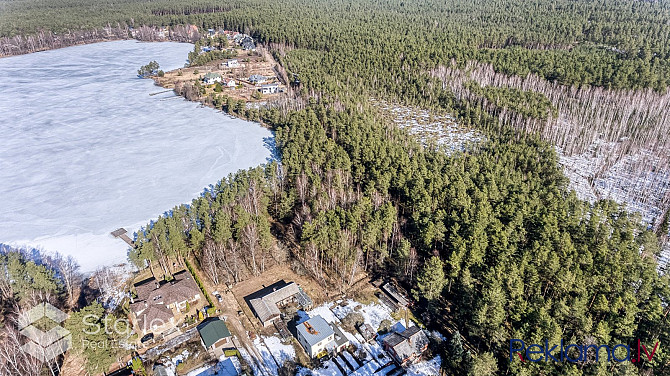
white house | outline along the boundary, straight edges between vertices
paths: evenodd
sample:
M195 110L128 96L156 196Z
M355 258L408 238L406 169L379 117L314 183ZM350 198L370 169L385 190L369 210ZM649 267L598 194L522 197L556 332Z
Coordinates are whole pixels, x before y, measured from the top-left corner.
M207 85L215 84L215 83L223 81L222 80L222 78L220 74L216 73L211 73L211 72L206 74L203 78L203 82Z
M225 81L225 86L229 88L234 88L238 85L237 84L234 79L230 79L229 81L228 79L226 83Z
M241 66L238 60L236 59L232 59L222 63L222 66L229 68L237 68Z
M258 90L259 91L263 94L274 94L278 92L279 88L278 84L264 84L266 85L262 85Z
M302 323L297 325L297 336L299 341L309 356L313 358L321 355L327 351L329 347L334 345L335 337L335 332L322 316L315 316Z

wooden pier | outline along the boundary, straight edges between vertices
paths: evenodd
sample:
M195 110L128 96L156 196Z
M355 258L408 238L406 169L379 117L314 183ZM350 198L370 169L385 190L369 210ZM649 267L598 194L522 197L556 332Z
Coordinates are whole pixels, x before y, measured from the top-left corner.
M110 233L110 234L116 238L119 238L127 243L129 246L134 247L134 242L129 238L127 234L127 230L123 228L120 228Z

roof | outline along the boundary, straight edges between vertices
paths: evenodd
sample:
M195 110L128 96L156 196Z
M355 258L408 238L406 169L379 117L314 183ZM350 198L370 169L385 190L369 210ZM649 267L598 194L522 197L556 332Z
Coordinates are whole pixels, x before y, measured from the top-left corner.
M300 336L311 346L312 346L320 342L334 333L333 329L330 326L321 316L314 316L308 320L298 325L297 326L297 330Z
M139 327L144 331L149 331L153 329L153 325L159 327L170 320L173 316L172 310L161 304L151 305L146 305L142 302L132 304L131 309L139 308L140 313L136 314Z
M390 283L387 283L382 286L382 290L383 290L401 305L406 307L409 303L407 299L399 292L395 286Z
M397 332L392 333L383 339L384 344L393 348L399 359L402 362L416 354L420 354L428 343L428 339L424 332L416 326L413 326L399 333Z
M377 333L376 332L370 325L366 323L361 323L357 328L361 334L366 339L370 339L376 337Z
M249 81L264 81L268 79L264 76L256 74L254 74L249 77Z
M276 83L272 83L274 84L266 84L260 86L263 88L267 88L276 87L280 86Z
M345 345L349 343L349 340L339 327L333 324L332 329L334 330L335 338L334 336L334 341L338 347Z
M198 325L197 329L206 348L210 347L222 338L226 338L232 336L224 321L217 318L212 318L204 321Z
M211 72L206 74L205 73L204 79L209 79L220 78L221 76L220 74Z
M273 318L278 316L281 314L277 306L277 304L283 301L301 293L301 291L295 282L291 282L280 288L278 288L260 297L249 300L249 302L256 314L262 322L266 322Z
M279 316L280 312L276 304L261 298L257 298L249 301L250 304L258 317L262 322L266 322L275 317Z
M137 301L129 306L136 314L141 313L151 307L164 307L163 311L167 310L172 317L171 311L165 306L182 302L186 300L193 300L201 291L188 271L184 270L173 275L174 279L168 282L164 281L158 281L153 277L134 285L137 293ZM153 319L153 315L148 315L149 321Z
M274 291L268 294L261 299L263 299L276 304L287 299L292 297L300 292L298 286L295 282L291 282L285 286Z

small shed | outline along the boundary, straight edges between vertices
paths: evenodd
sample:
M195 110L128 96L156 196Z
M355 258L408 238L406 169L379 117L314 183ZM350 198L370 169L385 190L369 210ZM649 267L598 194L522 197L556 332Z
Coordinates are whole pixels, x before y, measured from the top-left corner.
M395 285L389 283L385 283L382 287L382 291L384 291L391 299L395 301L395 303L402 307L406 307L410 304L406 297L399 292Z

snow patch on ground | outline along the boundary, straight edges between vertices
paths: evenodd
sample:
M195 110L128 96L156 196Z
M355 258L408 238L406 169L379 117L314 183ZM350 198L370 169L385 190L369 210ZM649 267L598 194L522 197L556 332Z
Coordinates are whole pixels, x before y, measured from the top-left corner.
M441 364L441 357L438 355L433 358L433 359L416 363L407 368L407 376L435 376L439 375L440 368Z
M263 347L268 349L274 359L281 366L286 361L295 359L295 350L293 346L281 343L281 340L277 337L263 337L264 346ZM257 344L258 338L254 342L255 346Z
M440 115L432 114L426 110L396 105L391 105L385 102L381 102L373 100L371 101L392 117L391 119L399 128L406 129L412 134L416 136L424 145L435 144L448 154L468 150L482 142L486 139L484 135L477 131L463 126L458 123L456 118L452 114Z
M252 369L254 375L264 375L264 374L258 366L254 359L246 350L246 349L240 347L238 350L239 351L241 356Z
M222 356L217 364L210 366L205 366L192 371L187 374L187 376L236 376L240 373L241 369L239 361L236 357L228 357Z

